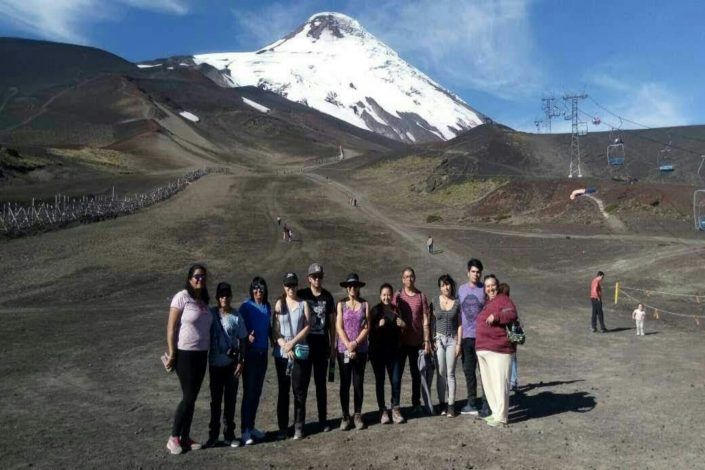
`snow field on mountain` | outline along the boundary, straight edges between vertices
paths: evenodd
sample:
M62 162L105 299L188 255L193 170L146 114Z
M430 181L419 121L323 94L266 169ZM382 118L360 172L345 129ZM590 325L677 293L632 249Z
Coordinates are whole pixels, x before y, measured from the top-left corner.
M363 119L364 112L384 126L392 126L394 119L388 119L376 112L366 98L371 98L387 113L399 119L410 119L402 113L415 113L429 124L417 121L415 125L428 129L428 124L436 129L429 129L441 139L452 139L457 133L483 123L481 117L458 98L447 92L425 75L401 59L398 54L361 28L357 22L343 15L335 14L335 20L347 28L340 38L330 28L318 29L319 38L309 35L313 28L320 27L321 14L312 17L295 36L280 40L256 52L204 54L193 57L196 64L206 63L224 72L239 86L257 86L280 94L290 100L302 103L361 128L372 130ZM400 139L413 142L405 130L394 129Z

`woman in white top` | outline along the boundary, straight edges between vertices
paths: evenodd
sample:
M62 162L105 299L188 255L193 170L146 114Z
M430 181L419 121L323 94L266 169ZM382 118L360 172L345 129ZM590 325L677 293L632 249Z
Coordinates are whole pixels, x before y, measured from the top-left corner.
M296 354L297 345L304 345L310 328L309 323L310 314L307 302L298 298L297 294L298 278L294 272L285 274L283 281L284 293L275 305L272 328L274 347L273 353L279 386L277 408L277 414L279 429L279 438L286 438L289 421L289 392L293 388L294 402L294 439L301 439L303 435L303 428L305 420L305 408L307 392L310 380L311 370L311 361Z
M172 431L166 447L173 454L180 454L185 450L197 450L203 446L190 438L190 431L196 400L206 372L211 328L213 317L208 308L209 297L206 285L206 267L196 264L189 268L185 288L173 297L170 308L167 329L167 339L168 353L165 367L169 370L175 368L181 386L183 397L176 410Z
M636 323L636 335L644 336L644 321L646 314L643 304L639 303L637 309L633 310L632 317Z

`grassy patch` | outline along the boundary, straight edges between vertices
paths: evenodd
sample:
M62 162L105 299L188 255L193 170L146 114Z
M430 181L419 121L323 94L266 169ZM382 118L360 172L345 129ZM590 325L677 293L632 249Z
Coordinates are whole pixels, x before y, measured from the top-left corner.
M605 212L610 213L612 213L616 211L619 206L618 204L614 203L610 204L605 207Z
M19 172L20 173L26 173L45 166L50 162L46 158L38 157L30 155L20 154L13 150L9 149L3 149L0 152L0 169L5 169Z
M410 156L396 160L382 162L355 173L353 177L357 184L367 191L372 202L380 207L395 207L399 213L404 213L406 218L410 217L416 222L427 223L459 220L465 208L506 183L504 178L495 178L472 180L442 188L430 193L426 192L426 181L441 162L440 158L425 158L417 156Z
M103 167L116 168L122 169L128 167L127 159L124 154L118 151L105 149L88 148L78 149L62 149L54 148L50 150L52 154L74 161Z

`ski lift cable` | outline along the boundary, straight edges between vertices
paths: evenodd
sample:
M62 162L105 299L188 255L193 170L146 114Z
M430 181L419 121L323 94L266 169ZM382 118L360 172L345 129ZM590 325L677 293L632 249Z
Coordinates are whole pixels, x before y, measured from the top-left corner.
M696 151L672 144L672 142L670 145L660 140L647 137L637 133L629 135L637 138L659 144L663 146L668 146L672 149L678 150L694 155L703 155L703 152ZM621 131L620 127L609 121L602 119L602 123L608 125L611 129L611 131ZM578 110L586 116L591 116L584 111ZM697 140L696 138L691 140Z
M656 128L638 122L619 115L611 111L604 106L599 103L590 95L587 97L597 106L604 111L615 117L619 119L636 125L646 129L652 130ZM705 142L705 139L695 137L691 137L676 133L672 134L687 140L691 140L701 142Z

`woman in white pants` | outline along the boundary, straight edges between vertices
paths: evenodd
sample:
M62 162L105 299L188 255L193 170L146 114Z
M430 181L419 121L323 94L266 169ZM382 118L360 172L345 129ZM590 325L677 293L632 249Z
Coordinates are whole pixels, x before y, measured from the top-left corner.
M456 286L455 282L449 274L445 274L439 277L438 282L440 293L438 300L438 306L435 310L436 330L435 340L437 364L437 390L440 403L440 414L450 417L458 416L454 405L456 388L455 373L456 359L460 355L461 347L459 339L462 334L460 319L460 304L455 296Z
M506 426L508 419L509 397L509 381L512 356L516 351L516 346L508 340L505 328L518 319L516 307L507 295L498 293L498 279L493 275L485 276L484 287L487 300L483 309L477 317L476 330L476 348L484 392L491 410L492 414L485 419L489 426Z
M636 335L644 336L644 321L646 314L644 309L643 304L639 303L637 309L633 310L632 317L636 323Z

